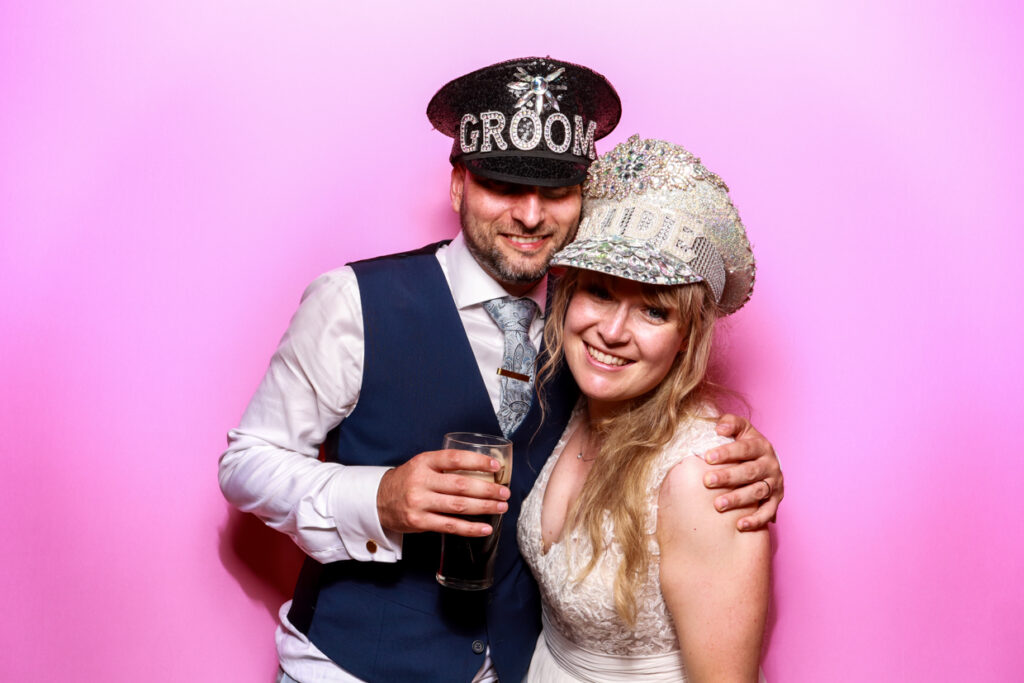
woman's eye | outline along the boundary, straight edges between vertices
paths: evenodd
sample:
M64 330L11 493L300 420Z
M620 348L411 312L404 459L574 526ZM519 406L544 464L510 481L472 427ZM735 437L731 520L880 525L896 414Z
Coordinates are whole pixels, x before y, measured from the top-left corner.
M605 288L595 284L586 286L586 292L595 298L601 300L608 300L611 298L609 292Z
M663 308L651 307L646 308L646 315L653 320L662 321L669 319L669 311Z

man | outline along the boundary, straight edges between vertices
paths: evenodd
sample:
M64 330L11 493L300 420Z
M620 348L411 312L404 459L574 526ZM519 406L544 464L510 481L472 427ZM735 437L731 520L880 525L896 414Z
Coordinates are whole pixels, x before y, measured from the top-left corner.
M432 98L427 114L437 129L454 138L450 198L463 230L451 243L353 264L321 276L309 288L220 463L220 484L229 501L291 537L308 555L292 601L282 607L277 643L284 681L418 680L520 681L525 673L539 629L539 596L516 548L515 529L520 505L567 422L578 393L567 372L561 372L546 388L547 410L542 422L539 401L532 400L534 355L540 347L549 258L573 237L580 213L580 185L595 154L594 143L613 129L621 115L618 96L604 77L583 67L543 57L494 64L448 83ZM748 521L753 529L767 523L781 500L782 476L769 444L743 421L732 418L724 431L745 431L737 442L720 449L721 461L748 463L718 472L719 485L746 485L724 496L730 507L766 500ZM468 536L487 535L489 526L454 516L504 513L493 588L479 592L453 591L436 583L440 531ZM482 454L435 450L447 431L502 433L514 442L515 463L508 488L454 473L459 470L496 471L497 463ZM503 332L503 310L514 309L519 332ZM520 366L514 368L505 343L517 333Z

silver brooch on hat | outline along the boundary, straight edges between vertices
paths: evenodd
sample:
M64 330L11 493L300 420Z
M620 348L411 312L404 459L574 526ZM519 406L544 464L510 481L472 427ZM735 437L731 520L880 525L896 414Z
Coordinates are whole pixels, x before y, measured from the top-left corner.
M518 99L514 107L518 109L531 105L538 116L548 107L560 112L557 96L551 94L553 90L563 91L568 88L565 84L552 84L561 77L566 68L561 67L544 76L530 74L521 67L517 67L514 77L516 79L505 85Z
M707 169L699 159L684 149L654 139L641 139L638 135L634 135L604 155L602 163L592 167L585 188L586 196L594 198L608 197L622 200L632 194L643 194L648 188L656 190L662 187L681 189L695 187L698 182L706 182L728 193L728 188L721 178Z

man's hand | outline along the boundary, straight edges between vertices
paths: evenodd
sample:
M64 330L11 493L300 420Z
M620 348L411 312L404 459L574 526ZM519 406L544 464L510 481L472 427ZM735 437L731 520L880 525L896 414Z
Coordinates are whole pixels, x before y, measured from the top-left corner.
M468 470L491 474L501 469L498 461L486 455L465 451L447 449L421 453L402 465L385 473L377 490L377 508L382 527L401 533L433 531L473 537L485 536L491 533L490 525L458 518L450 515L492 515L507 512L510 492L507 487L455 472Z
M719 512L746 506L758 506L755 512L738 520L737 527L741 532L761 529L774 519L784 494L783 474L772 445L746 419L726 414L719 419L716 430L718 434L735 438L734 442L708 451L704 457L709 464L724 464L728 465L705 475L703 484L708 488L728 488L733 490L716 498L714 503Z

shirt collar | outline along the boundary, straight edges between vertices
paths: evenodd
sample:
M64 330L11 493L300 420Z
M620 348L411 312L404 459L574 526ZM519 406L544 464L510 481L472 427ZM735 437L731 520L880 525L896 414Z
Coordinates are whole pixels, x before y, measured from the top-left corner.
M460 232L443 253L454 300L459 310L475 305L481 304L489 300L511 295L483 269L473 256L465 242L464 235ZM530 298L537 304L542 316L545 311L547 284L547 274L538 283L525 294L523 298Z

